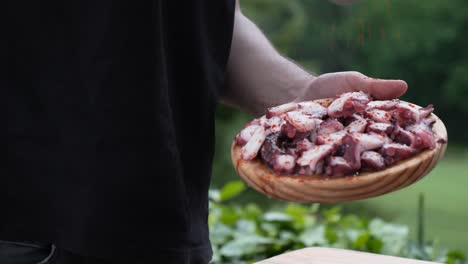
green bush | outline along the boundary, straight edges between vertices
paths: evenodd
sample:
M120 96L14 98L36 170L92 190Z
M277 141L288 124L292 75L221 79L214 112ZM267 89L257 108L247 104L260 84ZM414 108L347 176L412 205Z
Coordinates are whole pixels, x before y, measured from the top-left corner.
M238 195L245 189L245 185L239 181L229 183L219 190L210 190L210 210L209 221L213 251L213 263L250 263L281 254L287 251L314 246L318 246L350 249L375 253L442 262L451 264L460 263L467 263L464 254L459 251L453 251L441 250L432 243L427 241L411 241L408 236L409 230L407 226L390 223L378 218L370 219L352 214L341 214L339 206L328 209L320 209L318 204L306 205L291 203L284 207L265 210L254 204L241 205L230 202L231 199Z
M422 105L434 104L437 113L448 127L451 142L468 143L464 128L468 128L468 123L464 121L468 112L468 67L468 1L462 0L441 1L437 0L387 0L383 1L363 0L353 5L343 6L335 5L328 1L294 0L241 0L242 11L262 29L277 49L311 70L320 73L348 70L357 70L374 77L385 78L400 78L408 81L409 89L403 99Z

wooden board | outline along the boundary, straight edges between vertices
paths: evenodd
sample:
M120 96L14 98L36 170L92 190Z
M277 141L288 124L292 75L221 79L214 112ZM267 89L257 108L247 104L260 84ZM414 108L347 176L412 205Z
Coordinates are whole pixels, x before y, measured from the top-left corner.
M381 255L348 250L327 248L304 248L306 249L297 250L290 252L258 262L256 264L368 264L366 263L375 264L434 264L435 262L422 261L397 257Z

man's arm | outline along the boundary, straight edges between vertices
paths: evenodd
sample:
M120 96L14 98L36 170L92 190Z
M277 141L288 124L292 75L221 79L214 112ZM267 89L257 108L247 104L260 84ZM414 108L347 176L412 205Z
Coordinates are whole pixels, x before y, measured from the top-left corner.
M314 77L310 74L284 57L279 54L260 30L248 18L243 15L237 1L236 10L233 39L227 71L227 92L225 97L225 101L240 107L245 110L254 113L259 113L271 106L294 100L297 96L299 90L310 82Z
M279 54L263 34L248 18L243 15L237 1L232 48L227 69L227 91L223 99L226 103L237 106L244 110L257 115L264 112L266 108L290 101L296 101L311 100L320 98L331 97L344 92L361 90L369 93L379 99L388 99L400 96L406 91L407 87L405 81L395 80L381 80L369 78L357 72L343 72L326 74L315 77L291 61Z

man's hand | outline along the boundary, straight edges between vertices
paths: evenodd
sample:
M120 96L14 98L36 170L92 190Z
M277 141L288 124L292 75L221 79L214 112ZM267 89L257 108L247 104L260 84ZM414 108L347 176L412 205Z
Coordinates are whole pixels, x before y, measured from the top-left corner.
M243 15L237 1L233 38L226 76L226 89L222 99L226 103L236 106L255 115L263 114L265 110L270 107L292 101L303 101L333 97L342 93L352 91L364 91L378 99L391 99L401 96L407 89L407 85L404 81L396 80L382 80L370 78L356 72L342 72L325 74L315 77L287 58L278 53L258 28L247 18Z
M406 82L401 80L386 80L370 78L358 72L338 72L332 73L324 74L312 79L312 81L304 87L304 91L294 101L304 101L325 98L334 97L344 92L361 91L365 92L376 98L381 100L388 99L394 99L404 94L408 88Z

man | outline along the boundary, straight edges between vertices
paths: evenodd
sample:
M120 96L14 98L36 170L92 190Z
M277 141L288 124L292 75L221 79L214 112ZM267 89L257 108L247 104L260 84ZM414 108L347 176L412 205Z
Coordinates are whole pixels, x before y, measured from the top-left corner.
M256 114L262 113L267 107L293 100L299 101L334 96L345 91L362 90L380 99L390 99L402 95L407 89L406 83L398 80L375 80L355 72L332 73L315 77L277 53L257 27L243 15L234 0L161 1L64 1L53 3L38 1L9 3L7 18L9 22L7 55L8 73L5 85L8 97L7 108L7 136L1 139L7 147L8 157L2 166L0 190L0 264L45 263L208 263L211 257L207 223L208 205L207 197L213 156L215 107L219 99Z

